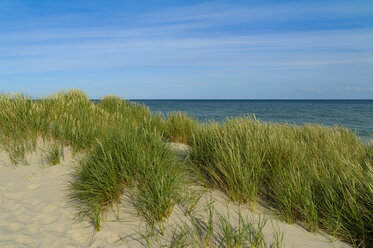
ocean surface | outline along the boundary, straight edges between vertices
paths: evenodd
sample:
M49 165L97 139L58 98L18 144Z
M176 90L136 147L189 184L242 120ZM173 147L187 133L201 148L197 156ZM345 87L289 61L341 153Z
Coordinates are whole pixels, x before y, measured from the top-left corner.
M312 123L317 123L330 126L337 125L344 126L354 131L367 143L373 136L373 100L132 100L143 103L149 107L151 111L159 111L165 114L171 111L181 111L186 113L195 117L200 121L206 121L210 120L223 121L228 117L241 116L253 114L259 119L263 121L278 122L286 122L295 124Z

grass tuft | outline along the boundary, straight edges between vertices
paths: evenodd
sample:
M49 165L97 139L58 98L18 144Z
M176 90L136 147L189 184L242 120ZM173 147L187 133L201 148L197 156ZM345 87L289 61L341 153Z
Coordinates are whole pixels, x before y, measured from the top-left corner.
M197 131L198 127L198 123L197 120L184 114L180 112L171 112L169 113L168 113L166 121L164 125L164 136L170 140L171 142L175 142L180 143L189 144L192 142L192 138L193 134Z
M224 215L219 212L210 205L201 216L189 215L189 219L178 225L166 239L160 239L152 229L145 233L140 233L142 243L149 247L198 247L202 248L225 247L233 248L246 247L282 247L282 233L274 229L273 243L267 244L264 238L263 229L267 222L266 217L260 217L256 221L243 215L239 212L232 216L228 214Z
M56 143L54 143L49 146L45 153L45 162L46 160L47 164L56 165L60 163L61 163L61 157L63 160L64 156L64 149L63 145Z
M118 129L109 130L103 138L98 141L86 158L82 160L73 175L73 179L71 183L71 198L79 211L79 216L85 218L90 218L98 230L104 214L107 209L120 201L120 197L124 191L125 187L134 188L134 201L139 211L152 226L159 223L169 216L178 198L178 192L183 180L183 167L176 155L171 150L169 146L163 142L161 138L143 130L129 126L125 130Z

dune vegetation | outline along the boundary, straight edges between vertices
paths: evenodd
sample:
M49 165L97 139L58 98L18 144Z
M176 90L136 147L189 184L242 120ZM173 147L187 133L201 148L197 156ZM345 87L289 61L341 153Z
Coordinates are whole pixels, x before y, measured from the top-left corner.
M371 246L373 241L373 161L371 157L371 149L365 144L353 133L345 128L337 127L332 128L316 125L309 125L297 126L287 124L263 123L253 118L233 118L221 124L213 122L202 126L194 137L192 145L192 155L191 159L201 171L207 180L210 187L218 188L226 193L232 200L244 203L253 204L260 198L265 200L275 211L278 216L288 222L304 222L310 231L316 231L320 228L357 246Z
M0 146L8 153L13 165L28 164L26 154L36 150L38 142L46 142L52 144L46 152L49 163L55 166L63 158L63 147L69 147L74 154L79 154L79 161L70 181L69 192L70 201L76 207L78 219L88 219L99 231L107 210L120 203L121 196L128 192L139 213L149 224L162 232L164 223L176 205L185 205L189 215L201 196L192 190L197 185L222 191L232 200L252 208L259 202L267 207L283 221L301 223L311 231L322 230L357 247L373 247L373 146L362 142L356 134L344 127L328 127L314 124L298 125L260 122L254 116L230 118L223 122L198 123L196 119L175 111L165 116L159 113L152 113L146 106L109 95L97 103L92 102L84 92L76 90L58 92L39 100L34 100L23 94L0 94ZM226 220L220 219L224 231L228 236L219 244L228 247L247 247L247 238L237 245L225 240L236 233ZM177 155L171 148L169 142L178 142L190 145L192 152L186 160ZM254 232L245 221L244 228L248 230L242 237L250 237ZM254 238L252 245L261 247L266 245Z

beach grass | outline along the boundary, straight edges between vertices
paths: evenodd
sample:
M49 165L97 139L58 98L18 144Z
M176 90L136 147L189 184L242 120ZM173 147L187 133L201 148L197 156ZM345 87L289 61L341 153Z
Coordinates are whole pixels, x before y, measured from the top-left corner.
M263 229L268 221L266 217L260 216L255 220L249 216L244 215L239 211L232 214L227 209L227 213L222 213L214 208L212 204L208 204L203 210L193 214L188 214L187 219L179 223L173 230L168 240L159 239L157 233L152 229L140 233L141 243L147 247L198 247L202 248L225 247L231 248L246 247L254 247L263 248L267 247L278 248L283 246L283 234L274 226L272 226L273 231L272 242L268 243L264 239Z
M152 225L162 224L163 220L169 216L178 199L178 193L183 181L184 168L179 158L161 138L141 129L129 125L124 129L114 128L108 131L104 137L96 143L86 157L80 161L80 165L74 173L70 189L70 197L79 210L79 216L90 219L98 231L106 210L115 204L120 202L120 198L124 191L131 192L133 201L141 215Z
M272 210L280 218L291 223L300 222L310 231L323 230L358 247L369 247L373 245L373 145L363 143L354 132L342 127L328 127L315 124L298 125L262 122L252 117L230 118L220 123L212 122L201 124L195 119L179 112L174 112L164 116L150 111L148 107L112 96L105 97L98 103L93 103L84 92L77 90L55 92L43 99L35 100L23 94L0 94L0 144L3 150L7 151L13 164L28 164L25 154L35 152L41 139L52 145L47 151L49 164L58 164L63 155L63 147L69 147L73 152L83 154L72 175L69 196L77 211L78 219L90 219L98 231L107 210L119 203L123 193L129 193L139 213L151 225L160 229L176 204L180 205L186 215L191 215L201 195L188 190L198 184L223 191L232 200L253 208L259 200ZM188 144L193 148L188 160L182 160L170 149L169 141ZM224 229L229 237L230 226L226 225Z
M172 142L182 143L186 144L190 144L192 141L193 134L197 131L198 127L198 121L192 117L188 116L184 113L177 111L168 113L164 126L164 136Z
M297 126L288 124L268 123L261 122L252 117L232 118L221 124L213 122L203 126L194 136L192 160L200 169L213 188L218 188L226 193L233 200L251 205L256 202L258 197L266 200L275 210L278 216L288 222L304 221L310 231L316 231L321 228L336 236L357 246L367 247L372 244L373 218L373 169L370 156L371 149L349 130L341 127L328 127L317 125L309 125Z
M46 163L52 165L56 165L61 163L61 159L65 158L64 157L64 150L63 145L59 144L56 142L54 143L49 145L47 150L45 151L45 155L44 155Z

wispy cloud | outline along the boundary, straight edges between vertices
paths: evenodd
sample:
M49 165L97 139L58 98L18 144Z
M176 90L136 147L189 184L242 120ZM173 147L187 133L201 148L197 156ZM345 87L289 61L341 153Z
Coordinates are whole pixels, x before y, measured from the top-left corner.
M126 13L122 5L101 12L91 6L85 6L84 11L59 12L43 15L27 15L19 23L10 21L0 25L0 75L13 75L29 73L99 71L104 75L109 69L138 67L177 68L185 68L172 76L172 80L181 82L186 77L195 82L187 68L206 72L204 78L227 80L231 79L239 85L245 85L250 80L269 83L273 85L280 81L290 89L300 89L311 92L319 92L326 87L343 89L346 81L354 77L361 85L345 87L345 91L363 92L372 90L366 85L373 74L373 19L370 15L373 10L373 2L364 0L364 4L337 1L309 2L231 4L228 0L184 6L170 6L160 9ZM312 80L320 81L314 86L303 86ZM28 13L30 6L19 6ZM12 5L8 1L7 10L12 9ZM330 82L329 86L324 84L327 78ZM14 28L3 28L8 24ZM138 73L139 79L144 75ZM153 80L164 80L164 77ZM68 8L67 4L60 7Z
M180 29L172 27L167 29L169 36L163 37L158 36L166 27L122 30L118 29L106 30L102 29L68 30L57 34L48 32L42 33L28 34L21 39L8 37L0 39L0 55L1 73L10 73L40 71L61 71L73 69L82 69L91 66L159 66L245 67L312 67L349 64L373 65L373 30L351 30L296 32L278 34L213 36L209 37L173 37L173 31L180 32Z
M192 22L209 23L213 25L221 24L226 25L247 23L252 23L259 25L265 23L269 23L293 21L304 21L311 20L315 21L337 19L370 17L373 9L373 3L370 1L362 1L360 5L346 1L325 1L319 2L315 1L311 2L307 1L285 2L264 2L258 3L233 5L228 1L221 1L219 2L211 2L179 8L180 7L170 7L158 12L141 16L144 23L169 23Z
M354 87L348 86L343 89L347 91L360 92L373 91L373 87L364 88L358 87Z

